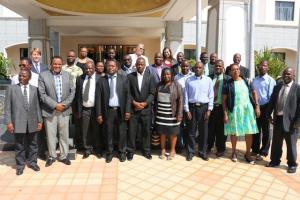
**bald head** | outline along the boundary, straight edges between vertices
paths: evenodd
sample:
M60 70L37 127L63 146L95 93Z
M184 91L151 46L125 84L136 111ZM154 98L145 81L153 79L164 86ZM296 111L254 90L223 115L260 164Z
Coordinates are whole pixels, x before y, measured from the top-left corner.
M288 84L294 80L295 76L295 71L292 67L288 67L284 69L282 76L283 80L285 84Z

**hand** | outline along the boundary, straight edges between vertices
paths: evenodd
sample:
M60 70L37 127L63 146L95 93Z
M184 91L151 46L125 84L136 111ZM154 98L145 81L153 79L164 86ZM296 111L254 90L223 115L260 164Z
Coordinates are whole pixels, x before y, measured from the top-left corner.
M58 103L55 108L56 111L58 112L62 112L64 110L65 106L63 105L64 104Z
M228 123L228 117L226 111L224 114L223 120L225 124Z
M181 122L182 121L182 117L178 116L176 118L177 122Z
M273 118L270 116L268 119L268 120L272 125L273 123Z
M97 117L97 122L101 125L103 123L103 119L102 115L101 115Z
M41 131L42 129L42 123L38 123L37 126L37 131Z
M261 113L260 110L259 106L256 106L255 108L255 112L256 118L259 118Z
M14 131L14 125L12 123L8 123L7 125L7 129L9 133L13 133Z
M125 121L128 121L130 118L130 113L126 112L125 115Z
M187 113L187 118L188 120L192 120L192 116L191 112L187 112L186 115Z
M204 120L208 120L210 116L211 112L209 109L205 114L204 119Z

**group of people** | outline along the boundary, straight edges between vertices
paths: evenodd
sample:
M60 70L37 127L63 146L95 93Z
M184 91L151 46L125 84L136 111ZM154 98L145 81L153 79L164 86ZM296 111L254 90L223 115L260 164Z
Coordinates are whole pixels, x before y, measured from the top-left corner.
M151 134L159 134L161 150L159 158L163 160L172 160L182 149L186 149L186 160L191 161L196 154L206 162L210 153L215 146L217 158L225 155L227 136L230 136L232 147L231 161L237 162L237 137L244 136L246 144L244 159L251 164L268 155L271 142L270 122L274 127L270 161L266 167L275 167L279 165L282 154L282 144L285 139L287 146L288 173L295 173L297 168L297 129L300 124L300 86L294 82L295 74L293 68L286 68L282 75L282 82L278 83L268 74L268 61L262 61L258 67L260 73L253 81L249 81L249 70L240 65L241 55L236 53L233 57L233 63L225 69L223 60L219 59L216 53L208 54L204 51L200 56L201 61L192 66L180 51L174 59L170 48L164 48L162 53L158 52L154 54L154 64L149 65L148 58L144 55L144 44L137 44L134 54L125 55L120 64L116 59L116 51L109 48L107 60L95 63L87 57L87 47L81 47L78 58L74 49L68 52L66 66L60 56L54 56L51 60L50 68L40 63L41 51L35 47L31 53L31 60L23 57L20 61L20 73L12 78L12 86L7 89L5 108L5 118L8 132L15 134L16 174L21 175L26 164L35 171L40 171L37 159L42 140L47 141L48 156L45 167L50 166L57 160L67 165L72 164L68 157L69 149L69 122L75 123L75 146L83 150L83 160L93 154L100 158L104 156L107 163L112 161L114 149L117 153L120 162L131 161L136 153L138 136L142 154L147 159L152 160L151 143ZM58 158L56 152L57 141L59 145L60 153ZM166 149L168 143L170 147L169 153Z

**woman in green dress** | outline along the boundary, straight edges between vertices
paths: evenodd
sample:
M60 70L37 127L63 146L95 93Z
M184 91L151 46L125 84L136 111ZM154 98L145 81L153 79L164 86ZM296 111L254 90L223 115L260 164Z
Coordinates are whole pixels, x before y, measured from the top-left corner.
M224 123L224 133L227 137L229 134L231 138L232 148L232 156L231 158L233 162L237 161L236 145L238 136L244 136L246 143L246 152L244 157L247 162L254 164L254 160L251 156L250 150L252 143L252 134L256 134L258 131L256 121L256 117L259 117L260 113L258 101L255 91L250 88L247 83L240 75L239 65L233 64L230 66L232 77L224 87L223 94L223 99Z

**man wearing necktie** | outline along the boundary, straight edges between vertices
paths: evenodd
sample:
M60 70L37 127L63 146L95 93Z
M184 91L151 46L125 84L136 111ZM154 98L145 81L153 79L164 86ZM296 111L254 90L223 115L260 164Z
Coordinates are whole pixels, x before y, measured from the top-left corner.
M127 122L130 117L130 104L129 91L127 77L121 74L117 74L117 63L112 60L107 62L107 75L99 79L96 86L96 97L95 102L97 123L104 124L104 129L106 145L106 162L109 163L112 161L113 151L113 139L114 131L117 130L118 136L118 156L120 161L122 162L126 160L126 152Z
M14 85L10 86L7 92L5 102L5 118L7 129L10 134L14 134L16 146L15 145L16 172L17 176L22 174L27 162L28 167L35 171L39 171L40 169L37 163L38 146L37 145L37 134L42 128L42 117L39 103L38 94L37 88L29 84L29 81L31 77L31 72L27 69L21 69L19 76L19 84Z
M33 72L37 74L39 74L43 72L48 70L48 66L42 63L41 62L41 55L42 57L41 50L38 48L33 48L31 52L31 57L33 66L31 70Z
M80 119L83 145L84 150L83 159L88 158L90 154L94 153L99 158L101 158L101 140L100 136L103 132L99 133L99 129L96 121L95 110L95 98L96 84L98 79L101 76L95 73L95 66L93 61L87 61L85 69L85 73L78 77L76 81L76 85L75 102L76 103L75 110L75 115Z
M210 152L214 145L216 146L216 156L219 157L223 156L226 148L226 141L227 137L224 134L223 112L222 105L222 95L223 87L230 78L230 77L224 74L224 64L223 60L217 60L215 63L214 69L214 73L208 76L211 78L214 85L214 106L209 119L208 132L208 143L207 152Z
M297 161L297 131L300 125L300 86L294 82L295 74L294 69L289 67L284 70L282 75L283 79L283 83L280 83L275 86L268 106L268 115L270 120L274 127L273 130L273 136L272 141L270 162L265 167L274 167L279 166L281 161L283 140L285 140L287 149L287 162L288 166L287 173L295 173L298 165L296 161ZM273 111L273 120L271 115Z

